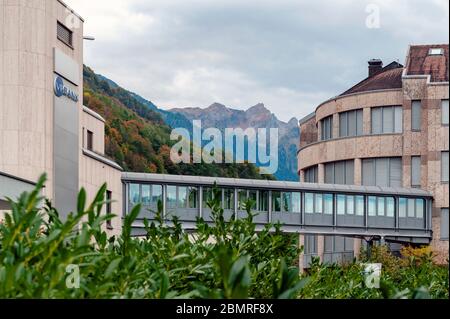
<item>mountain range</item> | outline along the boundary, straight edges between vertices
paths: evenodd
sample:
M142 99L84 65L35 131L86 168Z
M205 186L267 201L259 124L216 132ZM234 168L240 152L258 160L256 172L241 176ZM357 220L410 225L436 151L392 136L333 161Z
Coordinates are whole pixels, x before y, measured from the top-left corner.
M164 123L171 128L185 128L192 136L193 126L193 120L201 120L203 129L211 127L218 128L224 134L225 128L241 128L245 130L247 128L277 128L279 136L278 147L278 169L274 176L279 180L298 181L297 168L297 152L299 140L299 135L298 120L294 117L288 122L284 122L280 120L261 103L256 104L244 111L231 108L219 103L214 103L205 108L195 107L175 108L166 110L159 107L149 100L137 94L121 88L116 82L101 75L96 75L102 82L107 83L111 89L124 91L131 97L150 110L158 114ZM261 163L257 162L255 166L261 166Z

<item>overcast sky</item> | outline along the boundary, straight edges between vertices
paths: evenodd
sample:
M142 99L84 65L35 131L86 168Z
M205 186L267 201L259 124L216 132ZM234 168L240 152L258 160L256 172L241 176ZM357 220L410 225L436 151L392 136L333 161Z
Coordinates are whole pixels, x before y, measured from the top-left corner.
M380 58L387 64L395 59L404 64L408 44L448 43L449 33L448 0L410 0L378 1L344 0L338 1L234 0L64 0L85 19L85 34L96 37L95 42L85 41L85 63L96 71L112 79L120 85L145 97L164 109L176 107L207 107L215 101L241 110L261 102L281 119L286 121L293 117L300 118L312 112L319 103L344 91L367 76L367 61L372 58ZM377 7L379 11L379 28L367 28L366 21L369 15L374 27Z

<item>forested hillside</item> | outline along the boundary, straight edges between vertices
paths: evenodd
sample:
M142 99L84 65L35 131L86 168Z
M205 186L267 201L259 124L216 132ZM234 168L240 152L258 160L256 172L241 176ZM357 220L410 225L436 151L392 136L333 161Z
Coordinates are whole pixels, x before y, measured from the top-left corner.
M176 142L170 140L170 127L166 125L160 114L136 98L135 95L117 85L113 85L97 74L90 68L85 66L83 71L84 77L84 104L106 118L105 131L106 136L105 147L106 155L113 159L127 171L192 175L250 178L263 179L274 179L269 175L260 175L257 167L252 164L174 164L170 159L170 148Z

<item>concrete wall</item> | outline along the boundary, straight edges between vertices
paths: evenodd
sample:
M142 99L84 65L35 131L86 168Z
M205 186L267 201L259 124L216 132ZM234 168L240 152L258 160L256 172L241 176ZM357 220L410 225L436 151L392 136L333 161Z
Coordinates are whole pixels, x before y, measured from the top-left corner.
M26 1L14 0L0 1L0 155L0 171L31 181L36 181L42 172L47 172L48 181L43 194L54 199L54 159L53 132L54 128L53 95L54 47L56 47L78 63L81 71L83 54L82 43L83 26L82 21L68 11L64 5L57 1L30 0ZM70 48L58 40L56 34L57 20L63 23L70 22L67 26L73 30L74 48ZM82 83L82 71L78 80ZM81 97L81 86L77 90ZM77 105L81 109L81 100Z

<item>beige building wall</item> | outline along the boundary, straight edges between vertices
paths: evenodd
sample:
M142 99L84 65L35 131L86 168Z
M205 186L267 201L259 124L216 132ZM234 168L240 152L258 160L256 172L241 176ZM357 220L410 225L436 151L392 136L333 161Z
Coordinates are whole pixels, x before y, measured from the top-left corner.
M26 1L14 0L0 1L0 161L0 171L17 177L36 182L41 173L47 172L48 180L43 194L50 198L54 197L53 180L53 107L54 95L53 91L54 51L55 47L64 52L80 65L80 83L82 83L83 43L83 21L67 9L61 2L54 0L30 0ZM64 23L73 31L73 49L69 47L57 39L56 31L57 21ZM82 97L82 87L78 86L78 94ZM82 104L81 99L78 103L80 111Z
M86 143L83 143L83 134L86 141L86 131L89 130L93 132L93 143L94 151L99 158L105 161L92 158L84 152L80 156L80 173L79 178L80 186L86 190L88 204L92 201L100 188L105 182L107 185L107 190L111 192L112 197L111 212L116 216L112 221L110 226L103 225L105 231L110 235L115 235L120 234L122 222L122 192L121 171L118 167L108 164L110 160L105 157L104 153L105 127L103 118L100 115L84 106L80 123L81 131L82 149L86 151ZM106 213L106 205L101 212Z
M448 257L449 242L440 240L440 220L441 208L449 206L449 184L441 182L441 151L449 151L449 127L441 125L441 101L449 98L449 87L448 82L430 83L428 77L403 77L403 89L393 89L378 91L357 93L328 100L320 105L316 110L316 117L301 124L300 128L301 132L306 131L312 137L314 128L319 133L316 142L304 143L298 153L298 167L300 176L304 176L304 170L317 164L319 168L319 182L324 182L320 172L324 163L345 160L355 159L354 172L355 184L360 185L362 181L361 162L362 158L391 157L402 157L403 169L403 187L411 188L411 156L421 156L421 188L429 191L434 195L433 210L433 233L432 248L438 255L436 259L440 262L445 262ZM393 105L403 105L403 133L371 135L371 107L390 106ZM363 136L338 138L339 118L338 113L363 107ZM411 104L413 100L421 100L422 106L421 130L417 132L411 131ZM320 142L320 120L333 114L333 139ZM359 241L355 241L355 253L359 248Z

